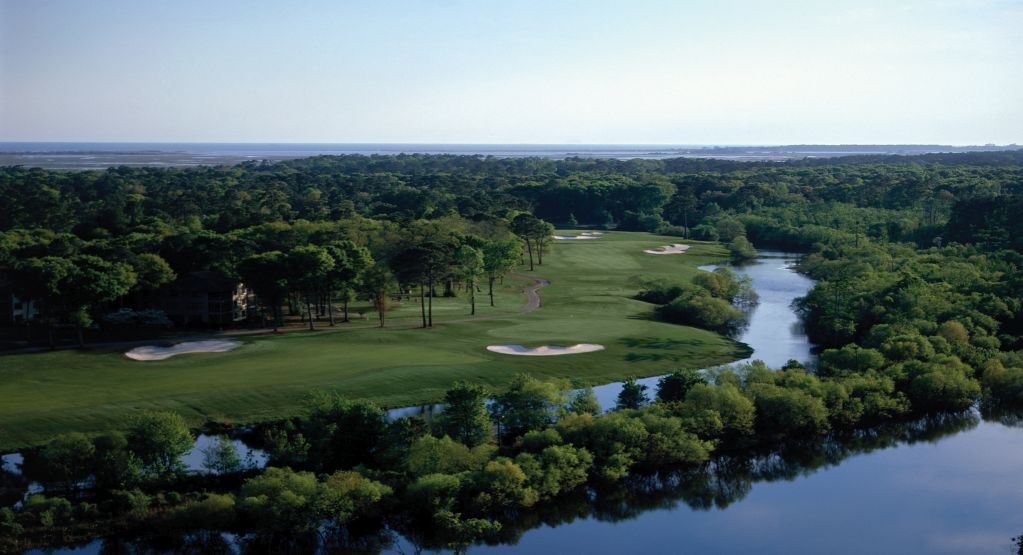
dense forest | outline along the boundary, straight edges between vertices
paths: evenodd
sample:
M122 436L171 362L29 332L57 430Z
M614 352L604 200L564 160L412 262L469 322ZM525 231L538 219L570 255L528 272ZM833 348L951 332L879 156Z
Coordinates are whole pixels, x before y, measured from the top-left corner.
M176 414L150 413L126 423L127 434L61 436L33 454L29 465L48 489L18 510L0 510L0 534L11 548L63 537L87 537L97 529L244 530L241 522L258 523L257 549L304 548L312 537L346 548L372 537L384 524L428 546L456 547L501 536L515 522L584 490L604 492L638 477L675 472L675 486L703 504L731 498L704 483L708 466L794 448L857 444L895 424L960 418L973 405L994 412L1016 408L1023 402L1023 225L1014 217L1023 207L1023 154L998 152L914 157L873 157L782 163L742 163L706 160L495 159L466 156L320 157L277 163L191 169L112 169L101 172L54 172L16 167L0 169L0 262L19 296L40 300L50 326L93 326L124 298L160 287L187 271L214 269L251 283L274 322L287 302L303 304L310 327L322 299L362 297L374 300L383 325L388 295L429 296L444 283L495 280L526 256L540 265L553 224L654 232L726 243L735 258L749 257L755 244L805 251L800 269L818 282L798 304L811 338L822 350L816 365L770 369L758 363L703 373L681 368L664 378L652 399L637 383L627 382L616 410L602 415L589 392L521 376L508 391L488 391L469 383L454 384L437 421L406 418L388 422L379 406L323 394L310 401L306 417L265 425L259 430L272 460L266 471L246 470L226 442L209 455L210 477L182 476L179 457L191 446L190 430ZM724 271L683 283L650 283L640 295L662 319L726 331L735 322L734 306L753 294ZM79 489L83 481L95 487L88 497Z
M881 163L849 157L841 162L744 163L710 160L497 159L468 156L357 156L319 157L278 163L184 169L111 169L100 172L56 172L18 167L0 169L0 264L18 297L38 300L41 320L53 325L96 328L110 310L195 270L214 270L248 281L267 304L263 319L280 320L279 305L286 300L292 308L303 300L312 326L314 304L319 312L335 297L370 296L395 279L405 291L432 285L435 273L493 279L507 269L520 237L531 261L542 262L548 223L648 231L727 243L737 257L752 256L751 243L817 251L834 259L838 248L888 249L897 242L914 248L964 245L1004 259L1004 251L1023 249L1022 223L1010 216L1021 206L1021 153L999 152L886 158ZM945 250L939 256L966 257L965 251ZM373 263L390 273L365 272Z

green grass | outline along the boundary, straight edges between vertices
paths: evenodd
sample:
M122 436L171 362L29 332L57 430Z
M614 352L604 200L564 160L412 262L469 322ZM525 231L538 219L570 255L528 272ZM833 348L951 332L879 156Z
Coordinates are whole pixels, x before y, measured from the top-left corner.
M596 241L559 241L531 275L550 279L551 285L540 290L542 308L529 314L519 314L526 301L522 289L530 280L508 277L499 289L496 308L489 308L485 294L477 297L477 321L468 320L468 299L435 299L435 329L345 329L346 324L332 330L243 338L244 346L227 353L182 355L160 362L134 362L117 351L95 349L0 357L0 452L43 442L57 434L70 431L95 432L122 427L130 414L146 409L173 410L200 424L205 421L250 422L298 414L305 396L314 388L331 389L354 398L367 398L389 407L436 402L455 379L468 379L500 389L517 373L526 372L544 378L567 378L594 385L628 377L656 375L677 367L700 367L724 363L748 356L749 348L712 332L649 320L652 306L629 298L636 291L634 277L674 276L684 278L698 271L695 266L722 258L726 253L719 245L694 242L687 254L655 256L641 250L674 242L678 239L639 233L609 233ZM566 345L586 342L606 345L605 351L553 357L522 357L491 353L484 348L491 344ZM388 323L406 325L418 322L419 306L405 302L389 316Z

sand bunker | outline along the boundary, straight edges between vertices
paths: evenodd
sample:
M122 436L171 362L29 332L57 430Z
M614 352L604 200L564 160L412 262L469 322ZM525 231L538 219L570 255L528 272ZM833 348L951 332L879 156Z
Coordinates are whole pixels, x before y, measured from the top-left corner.
M528 356L552 356L600 351L605 349L604 345L594 344L584 344L575 345L570 347L552 346L543 346L535 348L527 348L521 345L493 345L486 347L489 351L502 354Z
M648 249L644 250L645 253L662 255L667 254L680 254L686 252L690 247L689 245L681 244L674 244L655 248L657 249Z
M605 234L605 232L583 232L576 236L572 236L554 235L554 239L559 240L573 240L592 239L596 239L600 236Z
M152 361L163 360L180 354L226 352L241 346L240 342L228 340L208 340L185 342L168 347L154 346L143 346L126 351L125 356L134 360L143 361Z

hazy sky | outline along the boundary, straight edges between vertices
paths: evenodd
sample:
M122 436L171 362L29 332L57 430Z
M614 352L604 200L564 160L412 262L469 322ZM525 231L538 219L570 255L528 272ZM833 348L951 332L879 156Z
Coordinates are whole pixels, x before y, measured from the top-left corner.
M434 0L283 1L0 0L0 140L129 141L758 144L807 143L1023 143L1023 0L682 1Z

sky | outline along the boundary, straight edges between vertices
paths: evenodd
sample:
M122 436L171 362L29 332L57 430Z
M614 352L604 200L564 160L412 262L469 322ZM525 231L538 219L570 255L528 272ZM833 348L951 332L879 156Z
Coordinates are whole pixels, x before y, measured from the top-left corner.
M746 0L669 1L451 0L212 1L66 0L0 0L0 141L301 142L379 143L698 144L915 143L964 145L1023 143L1023 0Z

